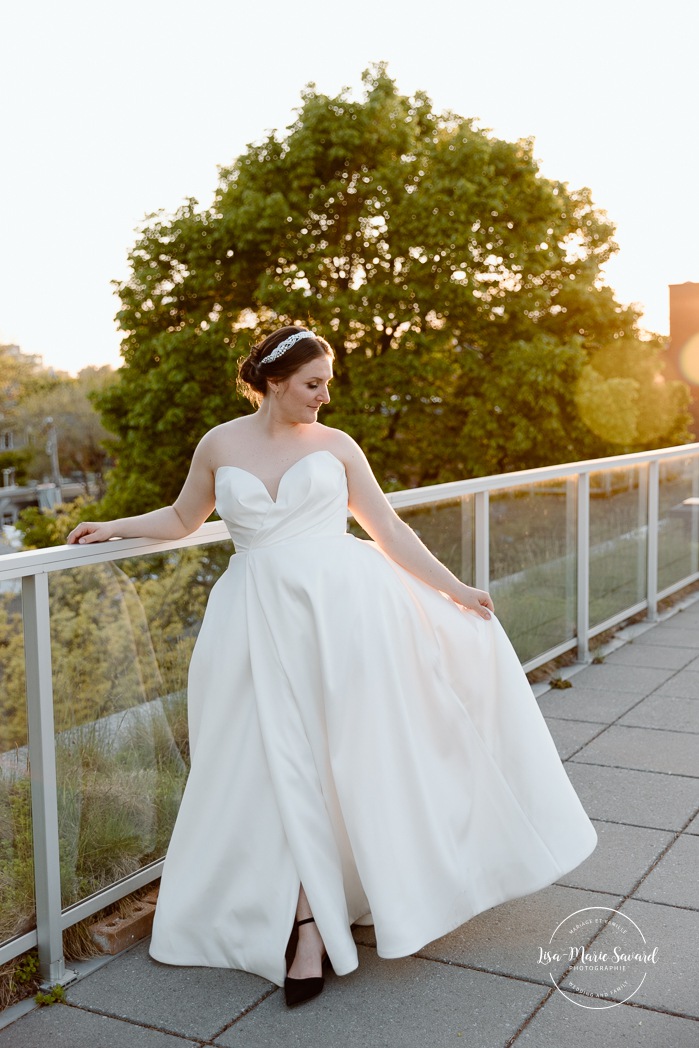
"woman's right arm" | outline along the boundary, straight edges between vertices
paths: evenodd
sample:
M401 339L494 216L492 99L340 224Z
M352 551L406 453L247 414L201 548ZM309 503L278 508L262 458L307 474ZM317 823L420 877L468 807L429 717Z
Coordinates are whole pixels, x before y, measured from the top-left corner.
M71 531L67 538L68 544L85 544L104 541L114 538L129 538L144 537L160 540L179 539L195 531L210 515L215 506L214 474L210 433L200 441L195 451L187 478L181 492L173 504L147 513L106 522L82 522Z

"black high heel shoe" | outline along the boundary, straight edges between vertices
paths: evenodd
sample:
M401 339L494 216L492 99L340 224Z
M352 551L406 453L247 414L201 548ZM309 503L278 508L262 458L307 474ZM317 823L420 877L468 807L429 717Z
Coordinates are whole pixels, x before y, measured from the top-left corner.
M287 1006L292 1007L302 1004L317 996L322 992L324 985L324 977L311 977L300 979L292 978L287 975L284 983L285 999ZM287 971L293 961L298 941L298 925L315 921L313 916L299 921L295 921L286 953ZM324 967L329 958L325 952L321 963Z

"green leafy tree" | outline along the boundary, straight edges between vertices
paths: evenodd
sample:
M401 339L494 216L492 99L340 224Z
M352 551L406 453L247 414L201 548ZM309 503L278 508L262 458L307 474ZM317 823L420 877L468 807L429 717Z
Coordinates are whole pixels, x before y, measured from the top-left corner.
M109 366L83 368L75 379L65 375L47 378L40 387L22 396L14 411L15 426L28 435L31 454L28 466L30 475L38 479L51 474L51 466L46 447L47 419L51 418L57 434L60 468L63 475L80 474L87 489L88 475L93 475L101 489L106 465L109 459L110 438L92 401L93 396L109 387L115 380L115 373Z
M364 74L365 98L354 101L346 90L331 98L308 86L293 125L251 146L229 167L223 169L212 206L201 210L191 198L174 216L151 215L130 255L131 275L120 287L124 361L119 383L99 398L106 423L121 439L106 502L111 512L136 512L174 499L197 441L210 426L250 410L232 389L236 360L274 326L295 322L313 327L331 340L337 355L335 393L323 420L344 427L363 444L384 486L415 485L605 453L615 445L581 420L574 392L590 354L621 341L637 346L637 313L619 305L601 277L601 268L615 250L612 226L594 206L589 192L541 176L530 140L503 142L454 113L436 114L424 92L403 96L381 65Z
M33 449L24 446L17 431L19 424L17 416L18 406L22 398L30 395L41 387L45 374L39 366L34 358L16 353L16 346L0 345L0 432L12 434L14 446L7 448L0 444L0 469L10 468L15 470L15 480L20 483L27 479L30 469Z
M95 516L99 507L86 498L78 498L69 503L60 504L50 512L34 507L27 508L20 513L17 526L22 536L22 546L26 549L36 549L65 544L69 533L80 521L92 519L103 519Z
M4 421L7 413L26 391L31 389L39 379L40 371L34 359L17 353L15 346L7 345L0 345L0 421Z
M687 428L692 420L689 411L691 395L685 382L666 380L662 366L660 347L657 341L638 342L626 339L618 341L603 351L597 351L581 370L576 389L576 405L585 424L603 440L617 444L621 452L679 444L688 439Z

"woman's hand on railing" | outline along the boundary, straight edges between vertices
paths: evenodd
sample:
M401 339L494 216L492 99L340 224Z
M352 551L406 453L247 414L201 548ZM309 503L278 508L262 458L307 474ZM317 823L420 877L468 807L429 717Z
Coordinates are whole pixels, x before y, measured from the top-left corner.
M112 522L86 522L79 523L67 536L67 544L84 544L107 541L115 536Z
M173 505L142 514L104 522L82 522L71 531L67 538L68 544L84 544L102 542L115 538L125 539L138 538L146 538L161 541L177 540L193 532L204 521L196 519L191 523L185 523Z

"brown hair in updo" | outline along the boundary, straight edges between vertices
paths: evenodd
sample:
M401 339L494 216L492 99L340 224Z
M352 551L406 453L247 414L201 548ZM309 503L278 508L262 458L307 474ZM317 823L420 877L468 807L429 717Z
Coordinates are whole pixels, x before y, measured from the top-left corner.
M237 386L238 390L254 404L259 405L267 392L267 378L283 381L289 378L306 363L313 359L324 356L333 358L332 348L324 338L315 335L300 339L277 359L268 364L260 363L282 342L288 337L307 329L291 325L279 329L253 347L247 357L239 362Z

